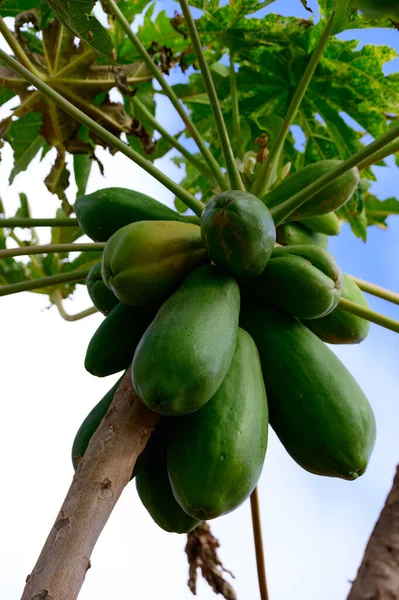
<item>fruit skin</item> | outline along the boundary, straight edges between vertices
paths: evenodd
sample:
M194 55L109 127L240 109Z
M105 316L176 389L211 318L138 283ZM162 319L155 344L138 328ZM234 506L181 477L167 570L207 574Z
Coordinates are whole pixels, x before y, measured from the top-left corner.
M308 218L299 222L306 227L312 231L325 234L329 236L337 236L340 232L341 226L340 221L336 214L332 212L322 215Z
M352 196L360 180L360 175L357 168L353 168L345 174L316 194L287 217L289 221L302 219L332 212L344 205ZM289 176L280 184L262 198L269 210L287 200L322 176L331 171L343 162L339 160L324 160L307 166Z
M303 225L303 222L291 222L287 223L283 223L276 228L276 240L278 244L285 245L315 245L327 249L328 245L328 236L324 234L312 231Z
M102 314L107 315L119 302L119 301L114 294L105 284L102 278L101 271L101 263L100 263L93 266L88 275L86 281L87 289L90 297L94 305Z
M80 196L75 201L75 213L80 226L84 233L96 242L105 242L119 229L133 222L154 220L171 221L176 221L199 224L199 218L192 216L183 216L152 198L137 191L117 187L99 190L93 193Z
M222 384L209 402L198 411L188 416L173 420L168 442L168 470L173 492L178 502L187 513L202 520L215 518L234 510L246 500L256 486L262 470L267 446L268 428L268 411L266 395L258 352L251 335L239 328L235 352L228 372Z
M116 232L107 242L103 253L102 274L105 283L122 302L135 306L146 306L155 303L159 304L174 292L191 270L209 260L201 238L201 229L196 225L167 221L141 221L127 226Z
M303 323L306 326L323 341L332 344L354 344L362 342L367 336L370 328L370 323L366 320L351 314L342 310L338 306L328 315L320 319L304 320ZM344 274L344 279L342 291L342 298L349 300L367 308L369 307L368 303L363 293L350 276Z
M390 17L394 19L399 18L399 9L397 0L357 0L357 6L366 16L378 18Z
M156 314L156 308L143 308L131 307L120 302L108 315L100 325L92 337L87 348L85 360L85 369L94 376L103 377L122 371L128 367L133 357L136 348L144 332Z
M185 280L183 284L162 306L143 336L135 352L132 365L132 379L134 388L144 404L157 413L168 416L184 415L196 411L209 401L221 384L229 368L233 355L237 338L240 303L240 294L236 280L219 267L211 265L204 265L194 270Z
M215 196L207 203L201 217L201 229L203 242L213 262L225 269L241 280L249 279L262 273L268 262L276 240L276 233L274 223L269 211L257 197L247 192L234 190L223 192Z
M261 276L253 280L251 284L257 294L286 312L301 319L310 319L319 318L332 312L340 300L343 281L343 274L330 253L319 247L307 245L276 247L268 264Z
M268 399L270 424L292 458L306 470L315 474L352 480L363 474L374 446L376 429L375 420L370 404L354 378L331 350L316 336L296 319L273 308L251 304L241 314L241 324L253 337L259 351Z
M136 478L136 486L138 494L143 504L157 525L168 532L181 534L190 532L202 522L189 515L183 510L174 497L168 475L167 466L167 435L165 424L161 424L151 436L153 443L145 464L140 470Z

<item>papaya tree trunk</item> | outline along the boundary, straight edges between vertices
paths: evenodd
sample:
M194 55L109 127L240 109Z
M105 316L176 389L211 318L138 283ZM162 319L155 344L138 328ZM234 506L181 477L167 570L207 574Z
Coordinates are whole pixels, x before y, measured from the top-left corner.
M395 478L383 509L368 542L357 576L346 600L399 600L399 467L397 467Z
M22 596L22 600L76 600L90 565L90 557L97 540L124 488L128 482L137 459L143 450L158 420L159 416L148 409L140 402L132 386L130 368L121 382L107 413L91 440L84 457L80 463L64 501L35 566L28 578Z

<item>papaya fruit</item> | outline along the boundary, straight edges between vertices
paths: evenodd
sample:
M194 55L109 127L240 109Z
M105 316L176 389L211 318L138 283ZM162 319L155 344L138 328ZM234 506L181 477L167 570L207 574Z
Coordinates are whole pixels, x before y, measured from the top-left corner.
M142 221L176 221L199 224L199 217L181 215L153 198L142 193L124 188L113 187L99 190L93 193L79 196L76 200L74 208L76 217L83 232L96 242L105 242L117 231L130 223Z
M339 234L341 226L340 221L336 214L333 211L324 215L314 216L316 217L310 217L300 221L302 225L314 232L321 233L325 234L329 236L335 236Z
M301 319L312 319L324 316L332 312L340 300L343 281L343 274L330 253L320 247L305 245L297 245L293 246L277 247L273 250L272 256L264 272L251 282L256 293L286 312Z
M276 235L274 223L269 211L263 203L254 195L243 191L234 190L223 192L213 197L206 205L201 217L201 231L204 244L212 261L225 269L241 280L252 278L262 273L268 262L276 240Z
M303 323L306 326L323 341L332 344L354 344L359 343L367 337L370 327L370 323L366 320L342 310L337 306L330 314L320 319L304 320ZM344 274L344 277L341 297L356 303L366 308L370 307L363 293L350 276Z
M240 297L239 287L234 278L215 265L204 265L197 268L187 276L181 287L162 305L155 318L144 334L135 352L132 365L132 379L134 388L144 404L157 413L167 416L185 415L195 411L209 401L221 384L229 368L233 355L237 338Z
M165 429L165 423L161 423L152 434L153 443L145 463L136 476L136 488L141 501L156 524L164 530L168 532L181 534L190 532L202 522L184 512L174 496L169 479L167 468L167 433Z
M131 362L136 348L145 330L155 316L156 308L131 307L119 302L111 311L98 328L90 340L85 357L85 368L90 374L100 377L104 377L126 369Z
M314 334L298 320L271 307L261 306L255 302L247 305L241 313L241 326L252 335L259 351L268 400L270 424L287 451L298 464L308 471L315 474L352 480L362 475L365 471L375 443L376 426L372 408L357 382L335 354Z
M158 305L175 291L188 273L197 266L210 261L201 238L201 229L196 225L167 221L141 221L124 227L116 232L107 242L103 253L102 276L106 284L123 303L135 306L145 306L157 303Z
M251 336L243 330L239 328L235 351L230 367L223 382L209 402L195 413L172 421L168 442L167 463L169 476L175 498L186 512L192 516L202 520L212 519L233 511L247 499L255 487L261 474L267 446L268 430L268 411L266 395L258 351Z
M88 293L94 305L102 314L107 315L119 302L119 301L114 294L105 284L102 278L101 271L101 262L92 267L87 277L86 282Z
M359 172L357 168L353 168L345 174L316 194L297 209L286 219L288 221L297 220L333 212L345 204L352 196L355 191L360 180ZM287 200L306 187L341 164L341 160L324 160L307 166L287 177L284 181L274 188L262 199L270 210L271 209Z
M312 231L299 222L289 222L279 225L276 229L276 239L277 243L284 246L287 245L315 245L327 249L328 245L328 236L324 234Z
M358 0L353 4L359 9L367 16L373 18L384 18L399 19L399 8L397 0Z

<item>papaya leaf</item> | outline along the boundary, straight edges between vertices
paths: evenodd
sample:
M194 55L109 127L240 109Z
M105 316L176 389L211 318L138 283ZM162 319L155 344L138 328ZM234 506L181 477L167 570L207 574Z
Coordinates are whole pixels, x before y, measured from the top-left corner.
M375 195L369 194L366 200L366 214L369 225L376 225L385 229L387 225L386 221L389 216L394 215L399 215L399 200L393 197L382 201L378 199Z
M0 15L3 17L14 17L22 12L37 8L40 4L40 0L0 0Z
M65 264L62 268L62 272L76 269L89 268L100 262L102 258L103 253L101 252L86 251L79 254L75 259L70 262Z
M109 33L92 14L95 2L91 0L52 0L47 0L53 12L60 21L75 35L84 41L109 63L113 62L112 53L112 42Z
M11 172L9 180L11 185L17 174L27 169L30 163L44 145L44 140L40 133L42 122L42 115L38 112L30 113L16 121L12 122L7 135L7 139L14 151L14 166Z
M340 209L337 211L337 215L342 219L348 221L354 234L364 242L367 240L367 220L365 204L368 193L368 190L371 182L365 179L361 179L358 187L351 199Z
M85 193L92 165L92 158L87 154L74 154L73 158L74 174L75 180L77 187L77 195L82 195Z
M78 227L53 227L51 230L51 244L73 243L77 239L83 235L82 230ZM61 207L56 212L56 218L64 218L69 217Z
M52 167L44 182L49 192L55 194L59 197L63 204L64 211L69 215L73 211L66 198L65 191L69 184L69 172L66 165L65 158L65 154L59 150L55 162Z

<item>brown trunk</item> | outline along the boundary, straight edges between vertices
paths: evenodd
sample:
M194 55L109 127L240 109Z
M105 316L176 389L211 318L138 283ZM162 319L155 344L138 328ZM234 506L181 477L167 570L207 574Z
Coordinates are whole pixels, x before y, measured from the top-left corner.
M363 559L349 594L346 600L399 600L399 468L398 466L392 487L385 504L367 545Z
M76 600L90 565L90 557L97 540L124 488L129 481L134 466L138 457L142 452L159 417L142 405L132 387L130 369L121 382L107 413L91 440L84 457L81 461L59 513L32 572L28 577L21 600Z

